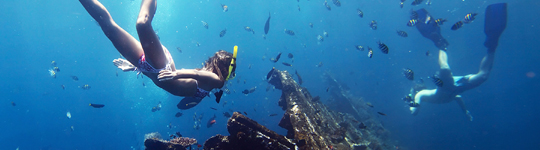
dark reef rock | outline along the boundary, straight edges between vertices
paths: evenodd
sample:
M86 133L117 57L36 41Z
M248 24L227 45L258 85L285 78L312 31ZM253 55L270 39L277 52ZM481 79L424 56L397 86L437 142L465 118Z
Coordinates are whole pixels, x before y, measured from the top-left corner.
M272 150L291 149L295 149L295 144L285 137L274 132L241 114L237 112L234 112L232 117L228 120L227 127L230 136L217 135L212 137L206 141L204 145L204 149L225 150Z
M197 143L197 140L195 139L184 137L178 137L174 138L169 141L161 139L161 135L159 133L155 132L154 133L150 133L145 135L145 139L144 144L146 148L144 149L149 150L184 150L188 147L192 145Z

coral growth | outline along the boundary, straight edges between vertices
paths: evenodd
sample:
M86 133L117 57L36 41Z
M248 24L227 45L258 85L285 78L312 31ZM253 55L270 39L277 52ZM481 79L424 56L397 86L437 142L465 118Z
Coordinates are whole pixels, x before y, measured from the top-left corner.
M175 138L170 140L169 142L175 144L179 144L183 146L189 146L197 143L197 140L192 138L182 137L177 137Z

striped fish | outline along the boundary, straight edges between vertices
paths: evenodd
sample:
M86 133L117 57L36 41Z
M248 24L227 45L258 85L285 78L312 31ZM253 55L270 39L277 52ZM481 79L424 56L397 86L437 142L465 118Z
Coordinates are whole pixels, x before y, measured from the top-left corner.
M413 19L409 20L409 22L407 24L407 26L411 27L416 25L417 21L418 23L417 19Z
M404 75L407 79L412 81L413 79L414 81L414 74L413 70L412 70L408 68L404 69L403 68L403 73Z
M398 30L397 33L399 36L404 37L408 37L408 36L407 32L400 30Z
M431 77L433 81L436 86L441 87L443 86L443 81L439 78L435 76L433 76Z
M379 49L385 54L388 54L389 50L389 49L386 44L383 43L379 41L379 42L376 43L379 45Z
M465 23L469 23L473 21L474 20L476 15L478 14L476 13L470 13L466 15L463 22Z
M463 26L463 22L462 21L458 21L458 22L454 24L451 28L451 30L457 30Z
M442 24L448 20L441 18L438 19L437 20L436 18L435 23L440 26L440 25L444 25Z
M357 50L364 51L364 50L363 46L359 45L357 45L355 46Z

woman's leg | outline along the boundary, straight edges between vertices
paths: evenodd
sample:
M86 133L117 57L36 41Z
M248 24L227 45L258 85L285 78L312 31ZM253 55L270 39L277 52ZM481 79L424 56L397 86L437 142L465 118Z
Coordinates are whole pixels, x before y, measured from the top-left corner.
M165 66L169 63L164 51L162 45L159 40L152 27L151 23L153 19L154 15L156 11L156 0L143 0L141 6L139 14L136 25L137 30L142 47L144 51L146 61L153 67L157 69L166 67Z
M79 0L80 2L91 16L98 22L101 28L105 34L113 44L118 51L129 61L134 65L137 66L139 58L143 55L143 50L140 43L132 36L116 24L106 9L99 1L95 0Z

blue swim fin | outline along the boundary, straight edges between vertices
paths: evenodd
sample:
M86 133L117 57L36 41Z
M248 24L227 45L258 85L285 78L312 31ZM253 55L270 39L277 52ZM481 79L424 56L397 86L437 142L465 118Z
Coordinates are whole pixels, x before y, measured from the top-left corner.
M497 47L499 38L506 27L507 21L507 3L499 3L490 5L486 8L485 15L485 20L484 31L487 37L485 42L484 44L490 51L494 51Z
M449 44L446 39L445 40L441 34L440 29L440 27L436 24L437 23L431 19L435 18L433 17L424 9L420 9L415 12L418 14L418 23L415 24L416 28L420 31L421 35L428 39L429 39L434 43L437 48L444 50L446 50Z

